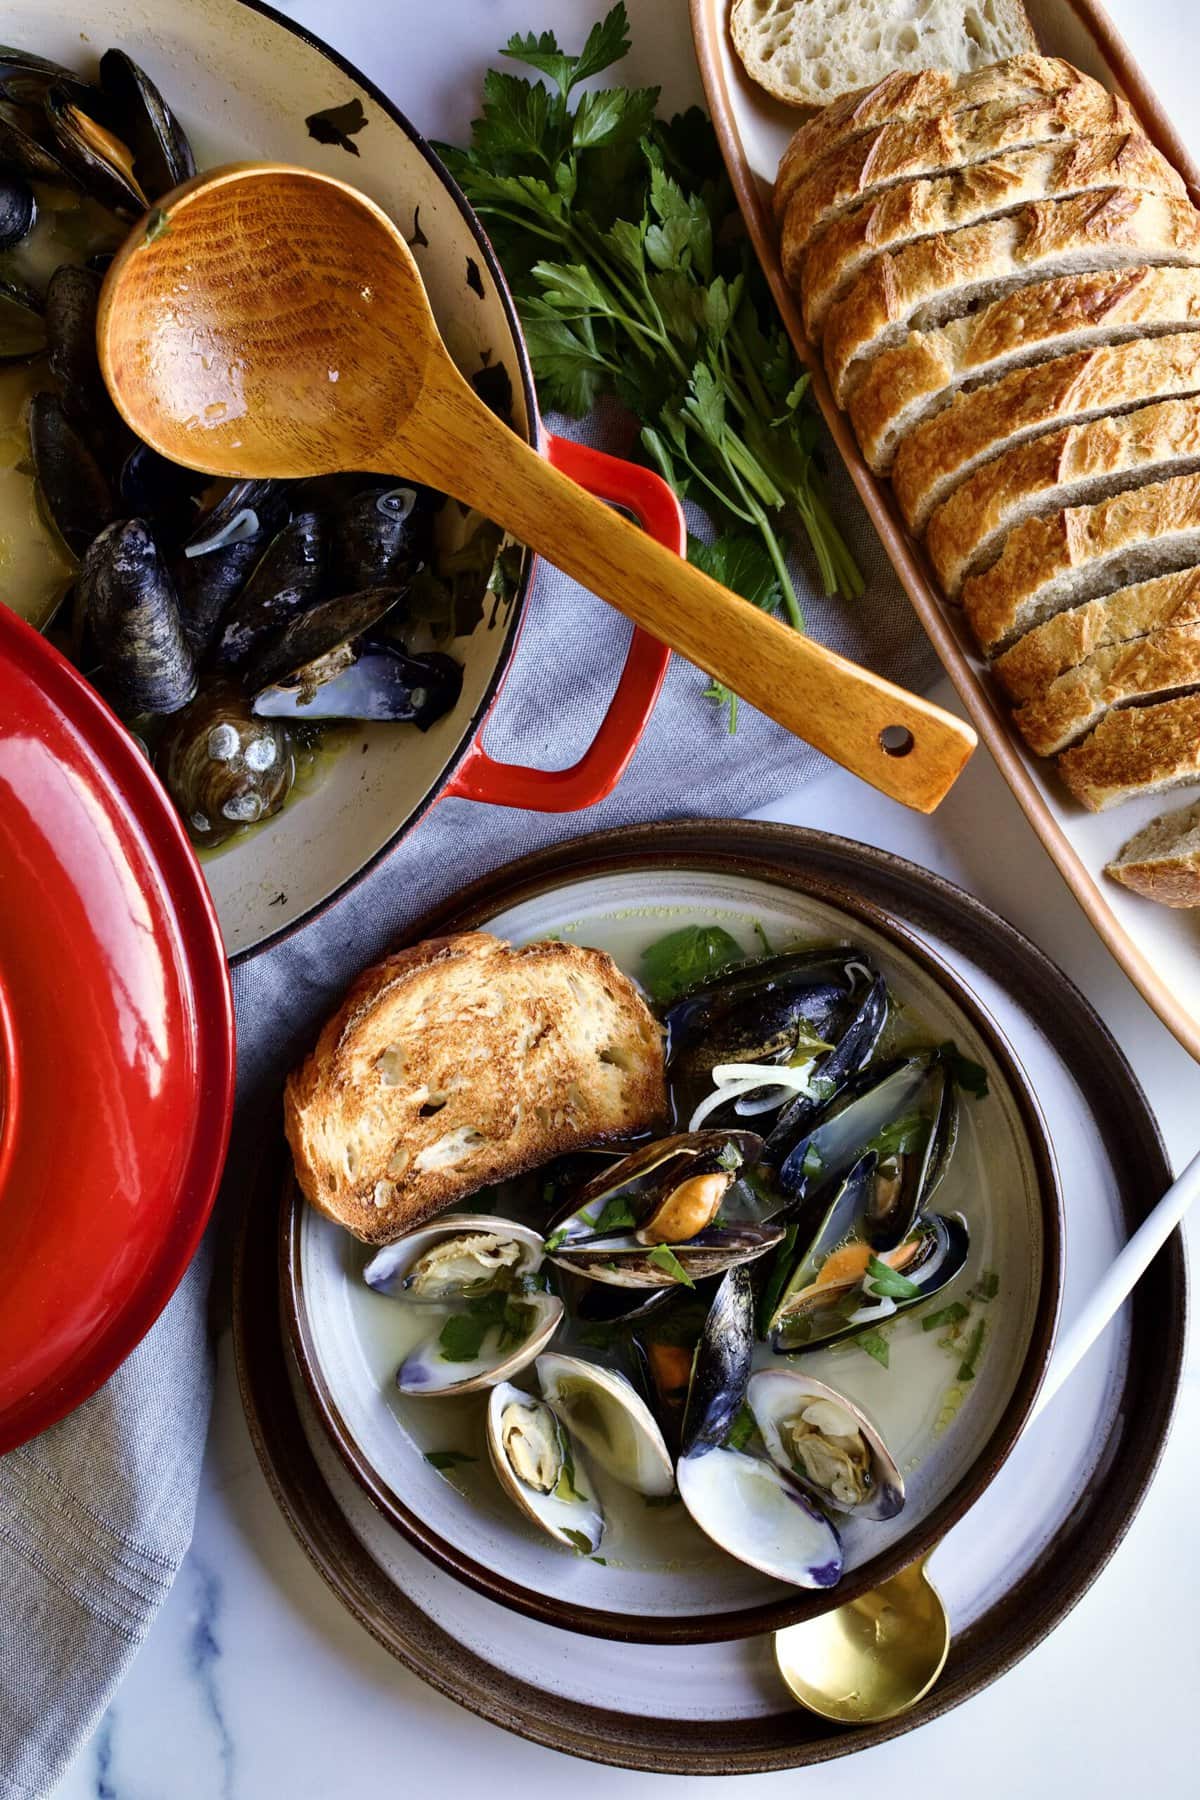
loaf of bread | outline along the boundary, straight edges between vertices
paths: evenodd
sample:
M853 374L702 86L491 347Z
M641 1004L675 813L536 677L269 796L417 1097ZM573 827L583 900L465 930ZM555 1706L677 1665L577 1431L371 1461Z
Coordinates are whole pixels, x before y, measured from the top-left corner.
M1115 186L1185 197L1184 182L1141 132L1116 132L1010 152L941 177L901 183L835 221L809 246L798 243L793 231L794 211L786 216L781 249L785 277L802 293L805 333L818 343L831 305L844 294L874 256L940 233L983 221L1036 199L1065 197Z
M796 106L820 106L899 70L970 71L1020 52L1036 52L1036 40L1021 0L733 0L729 24L735 46L749 75L779 99ZM954 80L943 76L942 103Z
M1006 693L1015 701L1028 700L1045 691L1056 678L1107 646L1127 644L1161 628L1200 623L1200 567L1191 567L1116 590L1084 604L1058 614L1029 631L995 661L993 668Z
M851 420L868 463L878 473L888 472L903 436L952 400L966 386L994 380L1017 368L1073 351L1200 327L1200 267L1143 266L1059 277L1017 289L978 312L928 332L916 331L872 362L870 382L863 385L849 404Z
M300 1188L312 1205L368 1243L383 1244L479 1189L575 1149L648 1130L666 1115L662 1033L636 988L604 952L561 942L536 942L517 949L482 931L426 941L387 959L361 976L322 1031L314 1050L285 1084L285 1127Z
M1088 507L1066 508L1044 518L1030 519L1010 533L1000 556L991 569L969 579L963 589L963 609L981 645L990 653L1003 648L1023 632L1044 619L1122 585L1200 561L1200 475L1191 474L1134 489Z
M1128 840L1117 855L1106 867L1106 872L1122 884L1152 900L1176 908L1200 907L1200 800L1182 809L1161 815Z

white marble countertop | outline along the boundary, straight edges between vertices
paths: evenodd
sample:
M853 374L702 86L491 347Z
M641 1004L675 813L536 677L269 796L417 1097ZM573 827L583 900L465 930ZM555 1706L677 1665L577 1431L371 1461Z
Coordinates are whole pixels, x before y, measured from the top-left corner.
M193 1547L177 1584L113 1707L59 1790L59 1800L385 1800L414 1791L521 1793L528 1800L669 1794L668 1779L589 1766L510 1737L443 1700L392 1660L335 1601L288 1532L260 1473L242 1420L227 1337L221 1344L218 1392ZM920 1732L846 1762L809 1769L799 1778L813 1800L843 1792L848 1778L916 1795L965 1785L975 1800L1086 1791L1099 1796L1194 1788L1194 1708L1200 1687L1200 1646L1186 1602L1200 1602L1200 1554L1194 1520L1200 1477L1200 1360L1195 1332L1177 1424L1147 1502L1107 1570L1055 1634L992 1688ZM1115 1032L1156 1109L1176 1167L1198 1148L1196 1067L1155 1019L1096 938L984 753L978 755L934 819L917 818L837 773L772 807L765 816L850 834L905 855L963 884L1024 930L1074 978ZM468 126L491 51L512 31L551 24L570 39L599 11L598 0L445 0L435 15L425 0L296 0L284 9L363 66L429 134L455 138ZM1109 0L1117 21L1182 130L1200 147L1194 83L1200 32L1196 0ZM636 47L626 77L661 83L672 106L699 97L682 0L629 0ZM763 1799L795 1790L795 1774L737 1778L721 1791L752 1788Z

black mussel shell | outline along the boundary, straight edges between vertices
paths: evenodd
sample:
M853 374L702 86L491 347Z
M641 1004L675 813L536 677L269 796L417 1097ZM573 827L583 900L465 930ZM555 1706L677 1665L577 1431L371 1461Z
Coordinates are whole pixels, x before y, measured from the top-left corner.
M74 173L52 147L39 139L34 121L41 120L41 100L39 96L36 116L0 102L0 166L17 171L28 179L54 186L76 189L81 185Z
M236 599L224 613L214 651L214 660L222 668L239 667L287 623L317 601L324 583L327 560L328 530L319 513L308 511L295 514L267 545Z
M933 1125L943 1085L934 1078L936 1059L932 1052L922 1052L883 1066L870 1068L848 1083L836 1102L787 1154L778 1169L777 1182L790 1210L810 1196L823 1194L830 1184L842 1178L868 1147L887 1142L882 1136L916 1113Z
M247 693L256 694L285 680L331 656L340 656L338 667L330 666L327 674L333 674L353 660L352 645L400 605L405 595L402 589L382 587L344 595L311 606L282 629L247 664L243 675Z
M860 1009L862 992L875 977L858 952L825 948L772 957L728 971L676 1001L667 1013L669 1075L677 1123L686 1124L699 1102L712 1092L712 1068L725 1063L764 1063L764 1089L769 1088L768 1066L787 1062L806 1041L814 1038L836 1046ZM734 1117L732 1102L705 1120L706 1124Z
M37 106L49 87L57 85L84 95L92 91L89 84L63 65L21 47L2 45L0 49L0 96L24 106Z
M52 274L46 290L45 317L48 362L64 413L88 443L103 470L120 470L136 442L111 400L101 374L96 345L96 321L101 282L100 273L71 265L62 265ZM145 509L136 498L124 498L124 512L140 516Z
M257 716L308 719L349 719L414 724L423 731L454 708L462 689L463 669L452 657L438 651L414 656L387 642L365 647L347 667L319 682L310 677L311 666L298 672L292 684L270 686L256 694L252 708Z
M123 138L133 151L133 176L151 203L195 174L195 162L189 141L156 85L145 71L124 52L111 48L101 58L99 68L101 89L112 104Z
M799 1095L781 1109L767 1138L767 1153L770 1160L780 1160L811 1127L852 1079L865 1068L878 1043L888 1018L889 998L886 982L882 974L874 974L857 1007L832 1049L819 1064L812 1083L813 1095Z
M723 1445L744 1402L752 1367L754 1343L753 1303L751 1277L743 1266L727 1272L712 1301L695 1356L680 1439L681 1454L687 1456Z
M338 506L333 519L333 577L341 591L354 592L374 586L404 586L428 557L431 540L431 515L425 491L407 483L384 488L376 486L350 495Z
M195 843L211 847L221 842L238 829L274 814L282 807L294 779L295 766L284 727L252 718L242 695L225 685L199 695L172 723L157 749L156 766Z
M112 210L126 215L145 212L149 199L133 171L134 151L122 135L113 109L104 96L83 98L59 84L48 88L43 104L55 152L84 191Z
M146 444L136 443L122 464L118 486L122 512L148 520L160 545L175 545L185 539L193 527L210 477L166 459Z
M44 350L46 342L46 326L41 303L33 292L16 284L0 283L0 363L17 363L31 360Z
M136 519L111 524L94 540L84 559L77 587L85 609L90 638L102 663L105 689L119 710L129 714L169 715L185 707L197 691L196 668L184 634L178 599L170 574L146 522Z
M115 505L111 487L87 443L66 417L57 396L43 392L32 397L29 413L30 439L32 458L44 506L64 542L75 555L81 558L98 535L114 519Z
M37 209L33 193L28 183L21 175L11 172L0 172L0 250L7 250L21 242L32 231L36 218Z
M207 654L221 618L238 594L269 540L286 518L292 484L276 481L238 481L196 524L175 569L189 642L198 658Z

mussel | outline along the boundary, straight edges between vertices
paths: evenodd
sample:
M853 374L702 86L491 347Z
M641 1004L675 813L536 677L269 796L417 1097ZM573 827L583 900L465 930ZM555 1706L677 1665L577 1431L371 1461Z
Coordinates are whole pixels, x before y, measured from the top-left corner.
M356 641L398 607L405 597L402 588L377 587L320 601L304 609L271 637L249 660L242 675L247 692L254 695L285 680L303 693L311 692L354 662L357 654Z
M375 587L406 585L426 560L431 548L431 498L427 490L409 485L371 486L346 497L333 514L333 568L338 587L347 593Z
M767 1254L783 1238L782 1228L724 1216L722 1209L742 1170L758 1161L762 1140L749 1132L699 1132L682 1134L649 1144L602 1172L575 1198L567 1215L554 1222L547 1238L547 1252L560 1266L593 1281L634 1288L683 1286Z
M287 515L287 485L277 481L256 480L236 482L198 521L186 543L176 573L189 643L199 658L208 652L218 625Z
M43 505L57 531L72 554L82 558L115 517L115 501L110 484L88 444L67 417L57 396L46 391L34 395L28 408L31 456Z
M731 1270L716 1293L697 1353L683 1430L683 1452L675 1471L680 1497L697 1526L728 1554L780 1581L807 1588L831 1587L841 1578L843 1560L839 1534L798 1481L766 1456L728 1446L728 1437L747 1395L753 1342L753 1299L747 1270Z
M253 709L258 716L315 720L348 719L414 724L424 731L454 708L462 691L463 669L451 656L437 651L412 656L395 642L364 643L349 664L324 680L313 681L302 668L289 680L262 689L254 696Z
M894 1516L903 1508L905 1493L903 1478L877 1427L860 1406L822 1382L793 1369L767 1369L753 1374L747 1387L747 1403L770 1458L797 1478L822 1504L857 1517L883 1520Z
M186 135L158 89L144 69L120 49L109 49L101 56L99 68L101 90L112 105L116 121L133 154L132 169L140 188L152 202L196 173L194 157Z
M295 764L285 731L275 723L254 718L236 691L218 687L203 691L172 723L157 750L155 766L185 822L192 840L204 848L218 845L240 828L273 815L283 804L294 780Z
M677 1002L667 1013L668 1064L677 1123L696 1129L708 1119L774 1115L798 1098L826 1105L846 1078L868 1060L887 1016L886 985L858 952L841 949L817 949L776 956L723 973Z
M432 1223L415 1229L378 1252L364 1271L364 1279L375 1290L419 1307L437 1306L445 1313L406 1355L396 1374L399 1392L422 1397L467 1393L508 1381L534 1360L556 1332L564 1314L562 1300L539 1283L543 1255L540 1235L527 1227L485 1215L444 1215Z
M317 602L325 576L328 542L324 521L317 512L303 511L295 514L267 545L234 602L225 610L213 653L217 665L233 668L241 665L291 620Z
M969 1245L966 1223L959 1214L918 1216L904 1234L884 1248L872 1243L873 1215L879 1183L879 1155L870 1149L832 1190L832 1198L811 1235L806 1234L796 1255L782 1247L764 1296L765 1333L775 1352L790 1352L837 1343L914 1307L941 1290L962 1271Z
M42 94L42 112L52 140L52 150L80 187L118 213L140 213L160 196L195 172L194 159L185 134L148 74L121 50L108 50L100 60L100 89L88 89L73 78L51 81Z
M0 284L0 364L30 361L44 350L46 343L46 328L42 304L32 291L20 285L5 282Z
M32 231L37 215L36 203L32 189L24 178L13 171L0 171L0 251L9 249L22 241Z
M600 1547L605 1521L584 1461L551 1406L506 1381L494 1386L488 1401L486 1432L490 1460L503 1491L532 1522L561 1544L581 1554L594 1554Z
M185 638L174 584L145 523L134 518L107 526L88 548L77 583L77 595L85 616L88 633L104 671L104 684L116 707L126 715L175 713L184 708L197 692L197 671Z

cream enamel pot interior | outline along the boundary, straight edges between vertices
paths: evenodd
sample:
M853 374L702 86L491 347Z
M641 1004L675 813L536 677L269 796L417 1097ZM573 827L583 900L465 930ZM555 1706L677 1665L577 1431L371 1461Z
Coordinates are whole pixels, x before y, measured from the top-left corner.
M12 0L5 10L3 38L85 72L106 47L120 46L148 69L188 132L201 167L234 160L276 158L333 172L366 191L400 223L414 250L441 332L465 375L485 374L489 400L511 396L511 423L563 469L604 498L621 504L671 548L683 549L683 517L666 484L645 470L548 435L538 419L530 367L516 317L493 254L474 215L423 139L365 77L290 22L245 0L75 0L48 8L43 0ZM236 962L290 931L360 877L441 797L452 796L549 811L582 809L610 793L629 761L661 686L669 653L643 633L635 632L610 708L590 748L572 768L548 772L495 762L481 748L482 727L516 649L534 561L525 554L514 598L486 607L475 629L445 646L465 667L463 690L457 707L424 734L407 726L354 725L339 753L322 759L319 775L273 819L203 859L230 958ZM314 141L305 124L309 115L358 99L366 122L352 137L356 153Z

